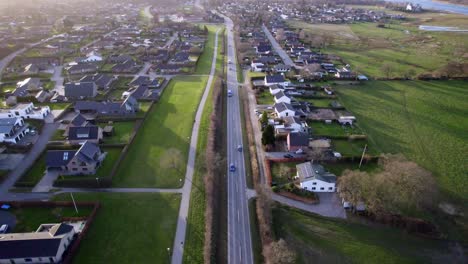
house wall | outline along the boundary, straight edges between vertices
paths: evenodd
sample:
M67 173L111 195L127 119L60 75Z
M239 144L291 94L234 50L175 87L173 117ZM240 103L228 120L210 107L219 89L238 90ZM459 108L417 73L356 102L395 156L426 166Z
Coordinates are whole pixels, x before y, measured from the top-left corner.
M276 112L278 116L279 117L283 118L289 116L295 116L295 112L290 110L286 110L282 112L280 112L276 111Z
M309 181L301 182L300 185L301 188L309 191L318 192L335 192L336 188L336 184L334 183L330 183L319 180L311 180Z
M82 163L78 161L76 157L74 157L67 166L67 170L68 174L72 175L79 174L95 174L96 170L98 166L94 163Z
M283 103L281 102L289 104L291 103L291 99L289 97L285 96L282 97L278 99L275 97L274 99L276 104L277 103Z

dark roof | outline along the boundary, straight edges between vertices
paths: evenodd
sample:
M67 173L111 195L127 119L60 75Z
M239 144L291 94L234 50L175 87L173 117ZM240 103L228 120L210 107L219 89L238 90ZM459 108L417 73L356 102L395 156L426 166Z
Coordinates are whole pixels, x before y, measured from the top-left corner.
M96 154L100 152L100 151L99 147L95 144L86 141L80 148L77 152L76 155L78 158L80 160L84 162L90 162L95 160Z
M73 226L66 224L62 223L58 225L53 226L49 232L52 236L59 236L68 233L73 230Z
M283 75L278 74L276 75L269 75L264 78L266 78L266 82L269 83L277 83L284 82L285 80Z
M71 127L69 128L68 139L71 140L86 140L90 139L94 140L99 138L98 137L99 127L98 127L94 125L90 125L92 126L80 127Z
M279 92L275 94L275 98L277 99L280 99L282 97L288 97L283 91L279 91Z
M69 83L65 84L65 96L68 97L72 98L85 97L94 97L95 95L95 83L93 82L77 82L75 83Z
M260 45L258 46L257 47L257 52L267 52L271 50L271 46L269 45Z
M75 126L82 126L85 122L86 124L87 119L82 115L81 114L77 114L71 121L70 124L71 124Z
M109 85L113 80L113 79L110 75L102 74L96 74L94 75L87 75L80 79L80 82L92 82L96 83L97 86L103 88Z
M309 144L309 136L307 133L299 132L297 133L291 133L288 135L289 139L289 145L292 146L308 146Z
M275 104L275 108L278 112L282 112L286 110L288 110L295 111L293 107L289 104L283 102Z
M0 259L12 259L21 258L19 259L38 257L55 257L59 248L61 242L61 238L57 237L58 238L38 239L12 240L6 240L4 241L0 240Z
M57 167L66 166L70 161L72 159L76 152L75 150L48 150L46 154L46 163L47 167Z

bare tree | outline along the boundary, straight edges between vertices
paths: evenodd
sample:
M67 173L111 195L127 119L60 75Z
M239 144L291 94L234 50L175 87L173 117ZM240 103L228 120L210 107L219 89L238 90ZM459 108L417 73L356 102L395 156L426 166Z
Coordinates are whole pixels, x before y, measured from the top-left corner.
M296 254L287 244L285 240L281 239L280 240L271 242L268 247L267 251L269 256L270 262L268 263L275 264L290 264L295 263L296 259Z
M181 151L175 148L168 148L163 154L160 159L160 165L162 168L169 169L173 169L179 172L182 172L181 168L183 167L184 163Z
M383 72L387 79L389 79L391 76L394 70L393 66L392 65L388 63L384 63L381 67L381 71Z

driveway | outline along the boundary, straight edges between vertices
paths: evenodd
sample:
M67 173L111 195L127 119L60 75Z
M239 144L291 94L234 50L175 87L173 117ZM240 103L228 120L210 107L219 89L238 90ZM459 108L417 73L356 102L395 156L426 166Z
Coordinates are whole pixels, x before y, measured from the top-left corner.
M267 37L272 45L272 46L281 58L283 61L285 65L297 67L290 57L289 56L283 49L273 36L265 25L262 25L262 28Z
M47 192L51 190L49 189L52 189L54 181L56 180L59 175L59 171L50 170L47 170L42 178L36 185L33 189L32 192Z
M9 232L11 232L13 230L16 225L16 219L15 215L7 211L0 210L0 226L4 224L6 224L9 226L8 231Z
M272 199L283 204L300 209L323 216L328 217L341 218L346 219L346 214L345 210L342 205L337 193L315 193L318 195L320 202L319 204L308 204L293 200L276 194L272 194Z

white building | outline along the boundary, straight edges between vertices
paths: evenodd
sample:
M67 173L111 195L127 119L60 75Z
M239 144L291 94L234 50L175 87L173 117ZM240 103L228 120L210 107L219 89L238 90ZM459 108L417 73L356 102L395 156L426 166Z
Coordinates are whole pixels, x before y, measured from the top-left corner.
M269 75L265 76L264 80L264 84L267 86L272 86L270 85L278 84L283 86L287 86L291 83L289 81L285 79L283 75L279 74L275 74L277 75Z
M323 166L310 162L307 162L296 165L297 173L297 178L299 179L301 188L309 191L316 192L336 192L336 176L331 173L326 171Z
M284 123L282 124L275 125L275 133L281 135L286 135L290 133L295 133L302 132L307 133L308 131L308 126L306 122L301 121L298 117L293 116L283 117Z
M35 108L33 103L20 103L13 107L8 109L0 109L0 118L4 118L21 117L25 119L37 119L44 120L49 113L51 112L49 106L36 107Z
M256 72L262 72L264 70L265 66L262 62L256 61L255 60L251 62L251 71Z
M281 85L276 84L274 85L269 86L269 90L271 95L275 95L277 93L281 91L284 91L284 87Z
M61 263L65 251L72 243L75 232L73 226L62 223L60 224L44 224L40 225L36 232L26 233L14 233L0 234L0 264L39 263Z
M278 117L282 118L290 116L295 116L295 111L293 107L289 104L285 103L277 103L279 104L275 104L275 113L276 113Z
M286 95L285 95L283 91L281 91L279 92L274 95L274 99L275 103L285 103L290 104L291 102L291 98Z
M103 57L98 53L94 51L92 51L86 55L86 59L85 57L81 62L98 62L103 61Z
M4 142L11 143L15 144L19 142L29 131L28 127L25 125L24 120L20 117L12 117L8 118L0 118L0 142Z

